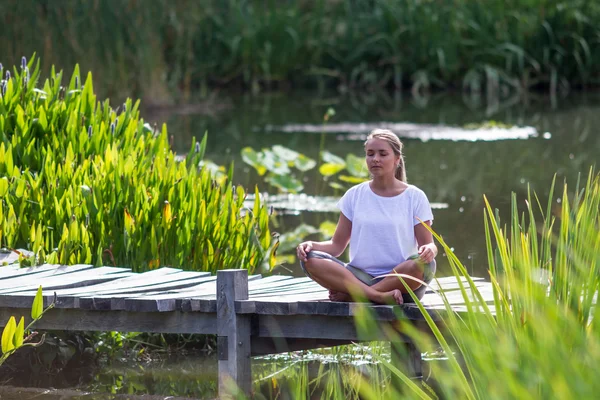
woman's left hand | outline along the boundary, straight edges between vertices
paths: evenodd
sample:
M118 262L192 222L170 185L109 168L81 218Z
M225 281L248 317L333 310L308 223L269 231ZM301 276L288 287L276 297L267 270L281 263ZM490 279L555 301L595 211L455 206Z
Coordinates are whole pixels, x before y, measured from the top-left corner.
M437 253L437 249L433 243L431 244L427 244L422 246L418 249L418 253L422 262L427 263L429 263L433 261Z

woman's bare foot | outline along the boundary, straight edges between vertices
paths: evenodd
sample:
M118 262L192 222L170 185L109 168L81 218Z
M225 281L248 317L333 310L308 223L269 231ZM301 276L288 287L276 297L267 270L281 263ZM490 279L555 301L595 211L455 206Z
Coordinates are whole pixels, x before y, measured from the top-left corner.
M388 292L384 292L380 293L380 297L376 299L371 300L375 302L381 304L395 305L399 305L403 304L403 299L401 291L399 289L395 289Z
M342 292L330 290L329 293L329 297L330 301L343 302L351 302L352 300L351 296L348 294L344 292Z

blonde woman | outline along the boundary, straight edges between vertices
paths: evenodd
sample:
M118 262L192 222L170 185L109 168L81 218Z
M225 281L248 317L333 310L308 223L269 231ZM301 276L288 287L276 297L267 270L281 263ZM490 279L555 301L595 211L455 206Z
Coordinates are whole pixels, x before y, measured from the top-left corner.
M365 143L365 162L373 179L350 188L339 201L338 206L341 212L335 232L331 240L319 242L306 241L297 245L297 255L306 274L329 291L331 301L351 301L353 297L360 296L378 304L401 304L412 300L405 287L396 276L381 276L392 273L400 273L417 279L404 279L410 289L421 299L427 289L419 281L430 282L433 278L436 268L435 258L438 251L431 234L421 222L431 225L433 218L430 204L424 192L415 186L407 183L401 140L392 131L377 129L369 134ZM350 257L349 264L337 259L343 252L350 243Z

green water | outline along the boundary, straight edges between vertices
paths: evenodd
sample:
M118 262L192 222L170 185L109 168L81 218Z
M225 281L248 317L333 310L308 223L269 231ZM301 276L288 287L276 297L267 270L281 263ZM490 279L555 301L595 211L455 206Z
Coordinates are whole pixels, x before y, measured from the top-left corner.
M491 121L502 124L534 127L539 134L523 139L485 141L404 139L408 180L426 192L431 202L444 205L435 209L435 230L442 235L474 275L485 276L486 258L483 230L483 195L507 218L511 192L515 192L523 205L529 186L537 192L542 203L546 203L551 180L556 172L558 183L566 179L574 186L579 173L587 174L589 167L597 163L600 152L600 93L574 94L556 100L540 97L488 103L485 97L479 100L460 96L442 95L424 99L378 94L325 97L312 94L285 93L258 97L222 96L217 102L226 108L214 114L168 114L145 111L141 114L150 121L167 122L176 150L181 153L187 152L193 136L200 139L205 131L210 132L206 158L223 166L235 161L235 181L250 188L257 184L262 192L276 193L253 170L241 161L240 150L247 145L256 149L282 144L316 159L322 139L326 150L339 155L362 154L362 142L355 137L360 131L355 124L352 133L326 133L283 132L281 127L296 124L321 125L327 108L332 107L337 111L330 123L374 123L407 122L461 127ZM200 354L145 362L130 362L94 369L84 378L66 381L22 382L26 386L69 388L96 393L96 396L68 392L30 393L15 392L12 398L107 398L109 393L126 394L212 398L216 396L216 358ZM310 357L304 361L298 354L280 358L254 360L254 376L266 398L274 396L273 379L286 383L285 373L302 369L321 371L324 365L332 364L363 368L374 367L369 356L348 361L340 358ZM281 233L289 232L302 222L317 226L324 221L336 221L337 213L301 211L278 216L273 229ZM315 196L338 196L342 193L327 186L316 172L305 175L305 193ZM300 274L297 264L287 260L274 273ZM442 275L446 272L443 253L438 257Z

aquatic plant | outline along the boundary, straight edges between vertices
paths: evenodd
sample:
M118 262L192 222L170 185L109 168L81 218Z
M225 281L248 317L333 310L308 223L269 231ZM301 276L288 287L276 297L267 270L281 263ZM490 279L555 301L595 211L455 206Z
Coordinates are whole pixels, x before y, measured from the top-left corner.
M224 267L244 267L252 271L263 263L271 244L268 211L257 195L252 210L244 208L245 189L232 183L232 166L218 181L207 166L199 167L205 151L207 136L199 143L193 142L187 156L180 161L171 150L166 125L159 129L144 122L139 116L139 103L129 99L115 110L107 101L97 102L90 72L83 83L77 65L67 87L62 85L63 73L51 69L50 76L40 88L36 87L39 77L39 61L32 59L21 72L15 68L13 77L5 81L6 91L0 99L0 245L10 248L25 247L35 254L25 262L31 264L44 262L66 264L81 263L127 265L138 271L166 265L213 272ZM29 75L26 86L23 79L25 73Z
M0 367L13 354L20 349L26 347L36 347L41 345L44 341L45 333L38 342L33 343L32 340L37 336L37 332L29 332L33 325L41 319L46 312L54 307L55 302L52 302L49 306L44 309L43 302L42 287L40 286L33 301L31 311L31 322L25 327L25 318L22 316L17 324L15 317L11 316L5 325L1 337L1 344Z

